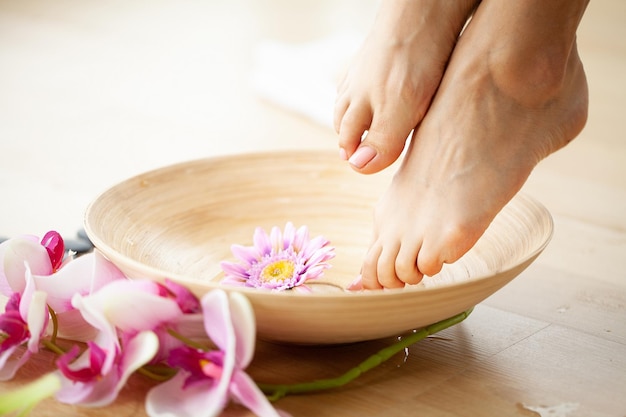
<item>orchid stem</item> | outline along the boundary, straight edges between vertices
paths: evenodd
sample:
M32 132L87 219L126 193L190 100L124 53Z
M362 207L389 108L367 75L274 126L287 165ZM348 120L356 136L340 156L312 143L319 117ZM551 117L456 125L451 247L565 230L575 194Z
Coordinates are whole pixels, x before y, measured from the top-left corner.
M172 378L172 376L176 374L176 370L168 367L158 367L146 365L137 370L137 372L153 380L160 382L168 380Z
M343 386L351 382L364 373L372 369L391 358L411 345L429 336L463 321L470 315L472 309L471 309L452 317L436 323L403 337L400 341L377 352L366 359L358 365L345 373L337 377L293 384L276 384L258 383L259 388L267 395L270 401L275 401L289 394L300 394L310 392L326 390Z
M180 341L186 345L195 349L196 349L205 351L209 349L204 345L189 338L171 329L168 329L167 331L169 335Z
M62 355L66 353L64 350L51 340L41 340L41 344L42 343L44 347L58 355Z
M56 314L54 310L49 306L48 305L48 309L52 323L53 326L51 338L50 339L53 344L55 345L58 332L58 319Z

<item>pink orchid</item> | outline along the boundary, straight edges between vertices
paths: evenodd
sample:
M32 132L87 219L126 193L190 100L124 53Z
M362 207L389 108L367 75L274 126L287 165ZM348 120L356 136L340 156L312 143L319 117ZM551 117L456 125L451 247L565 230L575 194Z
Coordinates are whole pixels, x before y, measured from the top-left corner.
M128 339L123 347L104 337L88 343L88 348L82 355L78 357L78 349L73 349L58 359L57 364L61 374L61 388L56 394L56 398L62 402L96 407L108 405L116 399L119 392L133 373L152 359L158 350L158 339L152 331L143 331Z
M44 236L41 241L41 245L45 247L50 259L53 271L58 270L61 266L64 258L65 252L65 247L64 242L62 238L58 232L54 231L48 231Z
M275 410L254 382L244 371L251 361L254 353L256 328L252 308L248 300L242 294L236 293L227 294L221 290L214 290L204 296L201 301L204 318L204 325L206 333L219 350L209 351L200 350L185 347L172 351L170 357L170 365L179 367L179 372L170 380L151 389L146 399L146 410L151 417L180 416L207 417L219 415L231 397L250 409L258 416L278 417L279 413Z
M325 270L331 266L326 262L334 257L334 247L328 246L330 242L321 236L309 240L309 232L307 226L301 226L297 231L293 224L288 222L283 232L277 227L273 227L269 235L261 228L257 228L253 236L254 246L232 245L231 250L240 263L226 262L220 263L226 277L221 282L226 284L272 290L276 291L291 290L307 292L311 290L304 284L309 280L313 280L322 276Z
M140 281L120 280L112 282L90 295L84 296L77 294L72 298L72 304L82 315L86 321L98 331L96 338L80 356L77 350L72 350L58 360L58 365L63 375L63 386L56 396L60 401L68 403L95 406L107 405L114 400L130 375L141 367L154 360L159 350L159 338L156 333L164 333L166 324L177 322L183 314L178 304L179 298L167 291L165 287L152 281Z
M25 274L28 267L33 275L49 275L53 273L54 269L48 249L40 243L36 237L28 235L10 239L0 244L0 292L9 297L15 292L22 293L26 286Z
M15 292L11 295L5 308L5 312L0 317L0 380L7 380L12 378L20 367L29 359L31 355L38 352L41 338L44 336L49 318L45 293L35 290L30 270L27 266L25 273L27 277L23 293ZM26 343L26 348L19 357L17 348Z
M92 293L112 281L126 279L123 273L97 251L87 254L75 259L70 256L64 260L64 241L56 231L47 232L41 241L33 236L24 236L7 240L0 245L0 292L10 297L13 292L21 293L26 289L27 269L33 280L36 290L44 292L47 296L47 303L56 314L62 337L77 340L90 340L94 335L94 329L85 322L71 304L72 297L76 294L86 295Z
M72 298L77 294L85 296L95 293L108 284L117 281L126 281L124 274L112 263L105 258L99 251L95 250L94 252L83 255L65 264L57 271L50 275L37 275L33 277L37 289L46 293L48 305L55 311L60 330L59 336L69 339L79 341L91 340L95 335L95 330L83 317L81 312L72 305Z

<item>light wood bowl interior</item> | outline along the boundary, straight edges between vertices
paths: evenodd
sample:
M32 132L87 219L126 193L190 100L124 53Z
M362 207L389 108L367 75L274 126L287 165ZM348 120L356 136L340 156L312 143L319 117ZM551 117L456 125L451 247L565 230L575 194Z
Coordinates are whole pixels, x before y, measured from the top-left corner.
M479 303L514 278L536 258L549 242L553 228L552 218L544 206L528 196L519 194L504 208L475 246L458 262L445 266L440 274L425 278L423 284L405 289L351 293L342 290L357 276L370 239L373 206L390 180L391 172L368 176L357 175L331 151L296 151L251 154L203 159L166 167L131 178L105 191L88 206L85 218L86 232L97 248L131 278L170 279L184 284L199 296L213 288L234 289L218 284L222 276L219 262L233 259L229 246L234 243L250 245L255 227L284 226L287 221L308 226L312 236L325 235L337 249L331 268L309 294L237 289L248 296L254 308L260 337L281 342L319 344L354 342L391 336L436 322L466 310Z

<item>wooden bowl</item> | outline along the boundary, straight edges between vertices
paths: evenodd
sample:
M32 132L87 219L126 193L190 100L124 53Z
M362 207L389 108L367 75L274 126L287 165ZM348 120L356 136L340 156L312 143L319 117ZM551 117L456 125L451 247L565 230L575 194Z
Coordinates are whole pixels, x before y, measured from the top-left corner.
M357 276L370 239L373 206L390 180L390 172L367 176L356 174L331 151L291 151L219 157L188 162L166 167L131 178L107 190L91 203L86 213L85 225L88 236L99 250L131 278L170 279L183 284L199 296L214 288L241 291L251 300L256 316L259 336L264 339L291 343L324 344L353 342L392 336L439 321L471 308L502 287L527 267L546 246L552 235L553 225L551 215L541 204L526 195L518 195L502 210L476 245L460 260L444 267L441 273L424 279L423 284L404 289L357 292L347 292L343 290ZM258 225L268 230L273 226L283 227L287 221L310 227L311 236L324 235L336 249L336 257L331 261L332 266L310 294L234 288L218 283L223 276L219 263L223 260L234 260L229 247L234 243L251 245L254 230Z

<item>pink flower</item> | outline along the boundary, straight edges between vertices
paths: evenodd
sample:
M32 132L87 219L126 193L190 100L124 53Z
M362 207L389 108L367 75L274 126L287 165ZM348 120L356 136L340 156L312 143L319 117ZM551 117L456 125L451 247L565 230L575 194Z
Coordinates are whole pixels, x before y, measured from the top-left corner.
M86 295L92 293L112 281L126 279L122 272L97 251L82 256L76 259L68 256L64 261L64 242L56 231L47 232L41 241L33 236L23 236L7 240L0 245L0 292L9 297L15 292L20 293L25 291L28 279L32 279L35 290L46 293L46 302L56 314L62 337L77 340L90 340L94 335L93 328L85 323L81 316L71 304L72 297L76 294Z
M149 331L144 331L127 340L123 348L112 340L102 337L95 341L88 343L88 348L82 355L78 356L78 347L74 348L64 355L60 357L57 363L61 376L61 388L56 394L56 398L62 402L96 407L107 405L114 401L132 373L150 361L158 350L158 340L155 334Z
M36 237L28 235L10 239L0 244L0 292L9 297L15 292L22 293L26 286L26 269L29 268L33 275L48 275L52 274L54 270L48 249L42 245Z
M39 351L40 338L44 336L49 318L45 293L35 290L32 278L27 267L26 271L27 281L23 293L14 292L9 299L4 312L0 317L0 380L7 380L12 378L20 367L29 359L31 355ZM26 343L26 348L20 357L17 348Z
M64 258L65 252L64 246L64 242L62 238L58 232L54 231L48 231L44 236L41 241L42 246L44 246L50 258L53 271L55 271L61 267Z
M63 386L56 396L60 401L68 403L95 406L107 405L115 399L131 374L154 359L159 352L159 338L156 333L165 332L165 326L176 322L184 314L178 304L178 298L170 293L161 285L152 281L141 281L119 280L110 283L91 295L83 296L78 294L73 297L72 304L89 324L98 330L95 340L88 344L88 349L81 354L76 350L72 350L59 359L58 365L63 375Z
M308 228L303 226L296 230L292 223L287 223L283 232L277 227L273 227L269 236L261 227L256 229L253 238L254 245L248 247L234 244L231 248L234 255L239 259L240 263L222 262L221 266L225 274L222 283L240 286L278 290L297 289L307 291L307 287L303 285L306 281L316 279L323 275L324 270L331 266L326 262L334 256L334 248L329 245L329 241L320 236L310 240Z
M251 361L254 353L256 328L252 308L246 297L238 293L231 293L229 297L224 291L214 290L203 297L201 301L203 311L205 332L219 349L206 351L187 347L182 347L171 352L169 364L179 368L178 373L170 380L151 389L147 396L146 409L150 417L180 416L207 417L219 415L231 397L247 407L257 415L263 417L278 417L279 415L253 381L244 371Z

